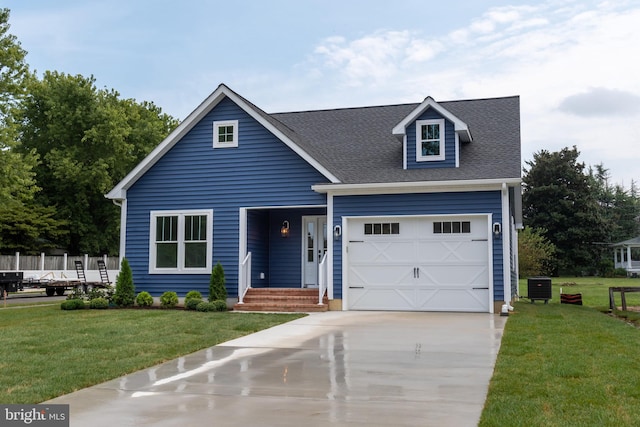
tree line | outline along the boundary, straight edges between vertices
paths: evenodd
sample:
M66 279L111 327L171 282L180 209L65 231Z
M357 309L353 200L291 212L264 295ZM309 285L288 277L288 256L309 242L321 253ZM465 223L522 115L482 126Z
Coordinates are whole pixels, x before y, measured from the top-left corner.
M46 70L40 78L29 69L26 59L27 54L16 37L9 32L9 9L0 9L0 253L19 252L29 254L56 249L73 254L119 254L119 208L103 196L179 124L152 102L138 102L132 99L123 99L117 91L97 88L95 78Z

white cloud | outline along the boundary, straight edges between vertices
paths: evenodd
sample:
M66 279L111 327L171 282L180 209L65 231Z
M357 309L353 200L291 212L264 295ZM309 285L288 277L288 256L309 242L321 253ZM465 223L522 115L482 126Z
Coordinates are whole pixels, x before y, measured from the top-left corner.
M337 83L350 87L362 87L362 91L351 91L344 97L345 105L364 104L378 97L378 88L369 86L371 82L384 85L387 102L419 101L429 94L440 100L521 94L523 159L531 158L532 153L541 149L555 150L576 144L582 154L581 159L589 164L604 162L606 167L613 169L606 161L618 162L619 153L625 153L626 167L616 163L615 177L630 183L632 176L640 180L640 156L638 132L631 129L631 125L613 116L603 132L594 132L586 110L577 115L562 114L557 108L565 101L564 107L578 113L575 103L584 99L571 97L594 88L616 88L620 93L608 93L622 104L607 103L609 111L618 107L617 113L632 111L635 99L631 94L640 94L640 62L635 54L640 36L640 6L631 7L623 3L598 3L551 0L540 5L494 8L468 24L436 37L426 36L420 31L382 31L354 40L341 39L339 44L324 41L318 48L315 65L321 69L330 67L338 76ZM616 152L612 153L613 140Z

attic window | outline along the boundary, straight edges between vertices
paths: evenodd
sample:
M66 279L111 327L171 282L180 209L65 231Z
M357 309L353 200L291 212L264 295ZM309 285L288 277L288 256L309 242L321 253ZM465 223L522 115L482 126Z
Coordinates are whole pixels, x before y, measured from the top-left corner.
M238 120L234 120L230 121L213 121L213 148L230 148L238 146Z
M436 161L445 160L444 144L445 136L445 124L444 119L436 119L432 120L420 120L416 121L416 162L429 161Z

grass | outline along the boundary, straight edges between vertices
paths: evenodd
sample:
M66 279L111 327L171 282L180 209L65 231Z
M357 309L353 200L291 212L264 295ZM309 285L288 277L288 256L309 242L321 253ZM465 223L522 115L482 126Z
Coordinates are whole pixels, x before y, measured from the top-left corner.
M177 310L94 310L62 311L57 303L55 306L23 307L19 309L0 309L0 402L4 404L15 403L37 403L96 384L244 335L304 316L296 314L226 313L205 313Z
M640 419L640 359L640 330L608 312L608 286L640 286L640 280L631 279L571 278L553 278L553 296L549 304L538 302L531 304L525 300L514 304L515 311L508 319L480 424L482 426L637 426ZM559 305L560 286L564 293L582 293L584 306ZM521 281L521 295L526 295L526 281ZM630 298L640 307L640 299L636 294Z

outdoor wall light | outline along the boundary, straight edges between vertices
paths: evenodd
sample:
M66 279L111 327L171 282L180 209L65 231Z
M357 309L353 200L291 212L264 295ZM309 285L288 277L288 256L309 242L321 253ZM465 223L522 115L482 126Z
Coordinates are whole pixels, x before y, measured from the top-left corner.
M499 222L495 222L493 225L493 233L496 238L501 235L501 225Z
M342 233L341 226L339 225L335 225L334 228L334 237L336 240L340 237Z
M285 220L282 224L282 226L280 230L281 235L283 238L287 238L289 235L290 226L289 221Z

